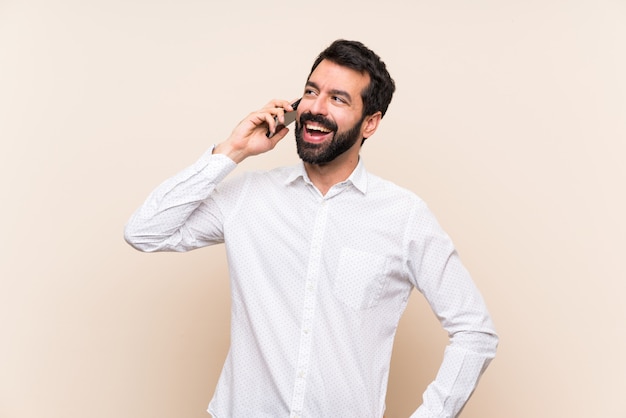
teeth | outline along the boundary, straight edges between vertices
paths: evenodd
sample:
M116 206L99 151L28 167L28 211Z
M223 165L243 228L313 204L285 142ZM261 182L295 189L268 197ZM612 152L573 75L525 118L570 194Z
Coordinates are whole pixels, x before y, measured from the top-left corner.
M318 131L324 133L329 133L332 131L321 126L308 124L306 126L307 130L311 130Z

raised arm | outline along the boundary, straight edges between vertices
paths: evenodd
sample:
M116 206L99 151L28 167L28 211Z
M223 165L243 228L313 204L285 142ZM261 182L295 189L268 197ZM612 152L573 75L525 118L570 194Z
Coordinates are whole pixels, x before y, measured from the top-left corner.
M183 170L157 187L131 217L126 225L124 233L125 240L132 246L141 251L185 251L222 242L222 232L223 216L220 204L215 199L217 185L245 158L271 150L290 131L285 127L275 132L284 120L284 112L292 110L290 103L283 100L273 100L261 109L250 114L241 121L226 140L209 150L193 165ZM229 196L236 192L236 182L222 200L223 204L227 204ZM275 134L268 138L267 134L268 130Z

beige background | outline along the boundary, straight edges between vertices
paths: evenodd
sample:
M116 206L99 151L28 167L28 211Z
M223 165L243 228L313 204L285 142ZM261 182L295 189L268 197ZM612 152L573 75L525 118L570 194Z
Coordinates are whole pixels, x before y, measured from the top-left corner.
M0 378L0 417L5 418L153 418L203 417L227 349L229 300L223 248L216 247L185 254L140 254L122 242L123 223L155 185L195 160L208 146L224 138L241 118L274 97L297 98L315 55L337 37L361 40L383 56L399 88L379 132L364 146L363 155L370 170L420 194L429 204L453 239L488 303L502 338L499 353L465 411L464 418L626 418L625 256L626 54L626 4L623 0L565 1L385 1L374 0L298 2L156 0L0 0ZM406 417L420 404L421 394L437 368L446 339L417 292L400 324L390 378L387 417ZM272 153L244 163L240 170L291 163L297 160L291 136Z

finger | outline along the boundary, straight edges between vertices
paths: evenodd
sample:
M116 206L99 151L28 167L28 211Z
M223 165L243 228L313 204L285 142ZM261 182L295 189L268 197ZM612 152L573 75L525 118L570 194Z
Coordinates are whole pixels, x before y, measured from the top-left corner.
M286 112L290 112L295 110L292 104L300 100L296 99L291 101L281 100L276 99L269 102L263 109L268 111L272 113L277 121L284 125L284 115Z
M289 128L288 128L284 126L279 126L277 132L272 135L268 136L268 138L271 142L272 146L272 148L276 146L276 144L286 136L289 132Z
M266 136L269 137L273 136L280 127L285 125L285 112L289 112L295 110L290 102L285 100L275 99L267 103L259 112L266 112L270 115L272 119L271 121L264 116L264 123L266 123L268 128Z
M275 121L277 125L283 124L284 126L284 119L285 109L281 107L279 108L273 108L270 113L273 115L274 121Z
M268 136L273 134L282 127L286 126L285 120L285 116L286 110L283 108L273 108L268 110L269 115L271 115L271 122L267 122L268 124Z
M293 106L299 104L301 97L298 97L290 101L290 106L289 104L290 111L296 110Z
M276 119L282 110L283 109L275 109L262 109L251 114L248 119L253 125L258 126L264 125L264 124L273 129L276 125Z
M263 120L264 122L267 126L267 132L266 137L271 138L276 132L277 127L279 126L281 122L279 121L278 116L271 112L269 112L264 114L264 118Z
M293 110L291 108L291 104L292 102L286 100L278 99L273 99L264 106L264 109L268 109L277 108Z

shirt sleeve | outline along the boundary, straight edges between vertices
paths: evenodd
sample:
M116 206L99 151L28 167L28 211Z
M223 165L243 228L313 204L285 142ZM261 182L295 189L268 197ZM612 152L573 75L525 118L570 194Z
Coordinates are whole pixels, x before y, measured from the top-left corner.
M133 214L125 226L124 238L133 247L143 252L164 251L186 251L205 246L223 242L222 225L223 221L219 206L215 201L216 187L236 166L235 162L221 154L212 154L213 147L195 163L159 185Z
M474 390L482 374L495 356L498 341L498 337L484 301L481 295L461 261L450 239L426 207L416 209L407 236L407 253L410 277L416 287L424 296L449 336L450 341L445 350L443 360L435 379L427 388L423 395L423 403L411 416L411 418L453 418L459 414Z

